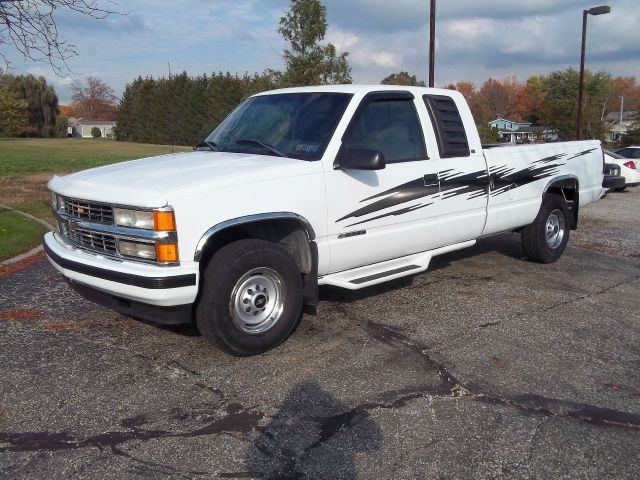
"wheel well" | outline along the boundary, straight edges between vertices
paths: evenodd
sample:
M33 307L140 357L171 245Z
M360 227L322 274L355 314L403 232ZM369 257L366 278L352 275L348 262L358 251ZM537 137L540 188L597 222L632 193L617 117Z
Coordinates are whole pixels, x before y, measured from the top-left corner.
M294 219L271 219L230 226L218 232L206 241L200 259L200 271L204 268L212 256L225 245L238 240L247 239L259 239L275 243L283 247L293 258L301 273L306 274L310 273L314 268L309 236L303 225Z
M578 180L574 178L566 178L555 181L547 186L545 194L557 194L562 196L565 200L571 213L571 224L570 228L573 230L577 229L578 222L579 202L579 191Z

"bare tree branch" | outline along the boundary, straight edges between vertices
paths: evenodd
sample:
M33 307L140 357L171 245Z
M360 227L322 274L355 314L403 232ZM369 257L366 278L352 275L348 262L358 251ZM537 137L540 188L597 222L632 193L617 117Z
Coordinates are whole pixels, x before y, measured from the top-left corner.
M65 10L99 20L104 19L110 15L127 15L127 13L119 12L115 10L117 3L112 0L0 0L0 65L4 64L5 70L10 67L6 53L2 52L3 47L13 48L19 52L25 60L48 63L56 74L62 76L70 72L67 62L70 58L77 55L76 46L60 37L56 20L56 14Z

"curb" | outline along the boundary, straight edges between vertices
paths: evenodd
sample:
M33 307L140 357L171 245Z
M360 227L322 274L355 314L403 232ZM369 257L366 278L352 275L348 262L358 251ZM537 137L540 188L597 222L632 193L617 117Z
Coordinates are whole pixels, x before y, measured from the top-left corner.
M43 251L43 245L39 245L26 252L5 260L0 261L0 266L4 266L13 264L31 257ZM46 221L29 214L13 208L3 204L0 204L0 208L6 210L16 213L37 222L44 226L50 231L54 230L54 227Z

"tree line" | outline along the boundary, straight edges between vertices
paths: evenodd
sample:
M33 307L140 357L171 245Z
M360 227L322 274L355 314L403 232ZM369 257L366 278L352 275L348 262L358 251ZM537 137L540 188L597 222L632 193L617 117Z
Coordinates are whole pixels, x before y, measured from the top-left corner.
M319 0L290 0L290 9L280 20L278 31L287 44L282 54L285 66L283 71L269 69L261 74L234 74L221 72L193 77L184 72L167 78L138 77L126 86L121 98L117 99L112 89L98 78L88 77L85 84L73 82L71 105L61 107L53 89L42 76L0 74L0 136L49 136L64 135L67 118L74 117L89 120L116 120L115 136L120 140L156 143L194 144L214 128L241 101L255 93L280 87L351 82L351 70L346 52L338 53L332 44L323 42L327 30L326 9ZM497 130L488 128L487 122L500 117L559 129L561 139L571 139L575 137L578 88L578 72L570 68L530 78L523 82L512 76L499 79L491 78L478 87L471 82L461 81L444 87L460 91L467 99L484 141L493 142L497 140ZM604 138L609 126L606 120L607 114L619 111L622 96L625 111L640 110L640 89L634 77L613 77L609 72L587 72L585 76L585 94L582 109L583 126L582 138ZM424 82L406 71L389 74L381 84L424 86ZM625 143L640 141L640 115L632 131L625 139Z
M234 75L222 72L191 77L186 72L167 78L139 77L126 86L118 108L115 136L119 140L153 143L195 144L220 123L236 105L249 96L259 92L283 87L324 84L351 83L351 69L348 62L348 53L338 53L334 45L322 43L327 32L326 7L318 0L291 0L290 11L281 18L278 31L288 45L282 55L285 65L285 71L268 70L261 74Z
M561 139L568 140L575 138L579 81L579 72L571 67L545 75L533 76L521 83L513 75L502 79L489 79L478 88L470 82L460 82L444 87L460 91L467 100L478 124L486 126L487 122L499 118L530 122L534 125L552 126L559 130ZM610 113L619 111L624 96L624 111L636 111L640 109L640 89L634 77L614 77L608 72L591 72L586 70L584 80L584 98L582 108L581 138L604 139L609 127L606 117ZM626 141L633 141L631 136ZM489 132L490 136L497 132Z

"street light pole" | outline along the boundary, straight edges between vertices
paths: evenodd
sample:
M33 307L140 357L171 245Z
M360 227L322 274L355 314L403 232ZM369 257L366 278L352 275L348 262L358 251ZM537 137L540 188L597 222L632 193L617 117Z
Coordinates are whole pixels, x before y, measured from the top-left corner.
M594 15L608 14L611 10L609 6L597 6L599 7L594 7L588 10L583 10L582 34L581 53L578 96L577 113L576 140L581 140L581 114L583 98L584 65L585 59L586 36L587 22L587 15Z
M430 11L430 33L429 56L429 87L434 87L434 74L435 52L435 22L436 0L431 0Z

